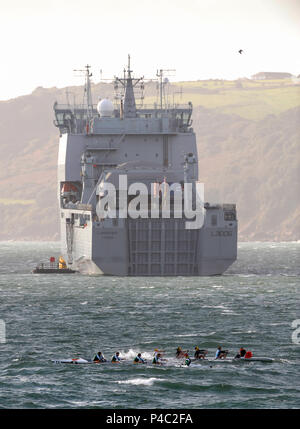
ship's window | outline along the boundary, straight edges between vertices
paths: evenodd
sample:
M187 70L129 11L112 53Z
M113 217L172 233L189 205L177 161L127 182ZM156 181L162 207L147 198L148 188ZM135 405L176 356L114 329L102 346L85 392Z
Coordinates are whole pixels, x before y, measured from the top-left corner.
M77 220L79 216L78 214L75 214L75 219Z
M87 221L90 221L90 215L84 215L84 219Z
M235 218L235 213L233 212L226 212L225 210L224 215L224 220L227 221L231 221L235 220L236 216Z
M217 216L218 215L214 214L211 216L211 224L212 226L216 226L217 224Z

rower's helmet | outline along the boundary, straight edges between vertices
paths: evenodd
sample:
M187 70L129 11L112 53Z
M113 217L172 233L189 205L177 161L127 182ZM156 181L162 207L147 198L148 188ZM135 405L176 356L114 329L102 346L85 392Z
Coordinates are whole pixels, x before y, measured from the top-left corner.
M154 349L155 352L158 352L158 349Z
M182 349L180 346L176 349L179 351L183 350Z
M199 347L197 346L196 345L195 350L199 350Z
M119 352L116 352L117 357L119 354Z
M139 358L141 355L141 353L138 353Z

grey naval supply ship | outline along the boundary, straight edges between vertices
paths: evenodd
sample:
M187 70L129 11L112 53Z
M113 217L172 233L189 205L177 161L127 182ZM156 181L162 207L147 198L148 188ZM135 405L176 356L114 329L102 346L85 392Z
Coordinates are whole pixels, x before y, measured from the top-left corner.
M203 204L204 222L199 229L185 229L186 219L177 217L163 218L160 213L158 218L119 218L100 218L97 214L96 205L102 197L101 184L111 183L117 186L119 175L127 175L128 183L142 182L150 189L150 183L180 183L183 189L186 182L194 183L198 182L198 154L195 134L191 126L192 104L180 105L164 103L164 86L167 80L161 70L157 73L159 93L158 103L151 106L136 103L135 92L144 86L143 78L133 79L129 58L128 67L121 79L115 76L114 87L122 90L114 104L108 99L101 99L97 105L92 104L91 86L89 66L85 70L84 103L80 105L64 105L54 104L55 123L60 132L58 163L58 193L61 229L61 251L69 268L85 274L99 274L125 276L205 276L222 274L237 258L237 229L236 208L235 204ZM160 204L162 199L160 191Z

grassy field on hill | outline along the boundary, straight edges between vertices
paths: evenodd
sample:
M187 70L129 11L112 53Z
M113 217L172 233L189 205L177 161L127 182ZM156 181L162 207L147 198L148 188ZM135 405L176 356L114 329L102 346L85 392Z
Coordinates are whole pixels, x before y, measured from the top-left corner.
M275 80L257 81L249 80L227 81L215 80L172 83L168 96L168 101L171 105L174 102L179 104L191 101L194 107L201 106L210 109L216 109L219 113L234 114L244 118L257 121L262 119L268 115L276 115L300 105L300 79L298 84L291 79L284 79L280 80ZM150 104L158 101L158 96L149 96L145 98L145 104Z

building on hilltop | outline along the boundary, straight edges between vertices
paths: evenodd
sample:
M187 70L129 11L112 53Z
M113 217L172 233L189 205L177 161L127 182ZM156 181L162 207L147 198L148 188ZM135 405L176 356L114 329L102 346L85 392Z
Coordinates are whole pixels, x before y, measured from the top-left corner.
M260 72L256 74L251 76L252 79L255 80L276 79L284 79L293 77L294 76L290 73L278 72Z

